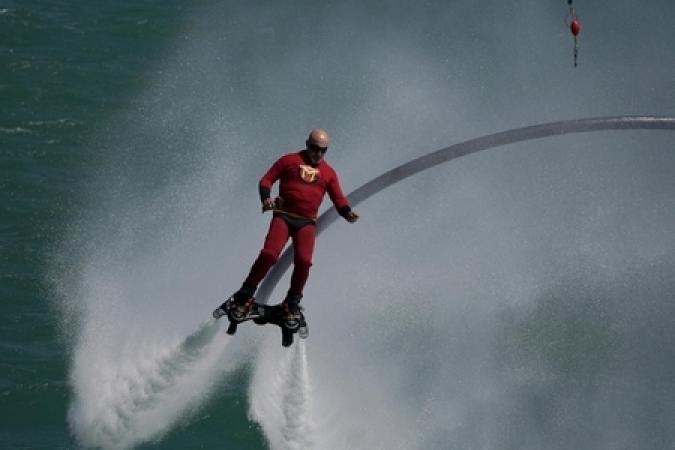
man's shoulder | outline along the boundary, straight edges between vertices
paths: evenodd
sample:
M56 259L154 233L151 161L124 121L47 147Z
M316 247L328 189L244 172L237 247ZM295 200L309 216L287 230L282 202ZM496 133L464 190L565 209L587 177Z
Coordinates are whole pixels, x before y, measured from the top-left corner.
M302 161L301 151L295 151L287 153L286 153L279 157L279 161L290 162L295 162Z

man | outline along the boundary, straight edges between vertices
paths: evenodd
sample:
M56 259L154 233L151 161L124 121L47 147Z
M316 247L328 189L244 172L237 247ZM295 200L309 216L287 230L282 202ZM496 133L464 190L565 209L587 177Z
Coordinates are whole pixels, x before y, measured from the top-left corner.
M285 155L278 159L262 178L259 184L259 192L263 211L273 211L273 215L263 248L254 263L241 288L236 292L214 312L214 317L223 316L232 304L242 316L246 314L252 305L255 291L270 269L277 261L280 254L289 237L293 238L294 254L294 267L288 292L282 304L283 310L286 314L285 320L292 322L301 317L301 309L299 305L305 284L309 275L316 233L316 219L320 205L326 192L342 217L352 224L360 217L351 208L341 189L336 172L323 159L329 145L329 136L325 130L318 128L311 131L306 142L306 148L298 152ZM273 200L270 196L272 185L279 180L279 197Z

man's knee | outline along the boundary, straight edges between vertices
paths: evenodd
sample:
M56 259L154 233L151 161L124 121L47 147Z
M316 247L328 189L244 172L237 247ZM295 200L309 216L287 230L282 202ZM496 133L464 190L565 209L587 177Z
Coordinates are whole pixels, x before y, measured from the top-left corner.
M267 264L272 265L273 265L277 262L278 258L278 254L274 252L269 250L263 249L260 253L259 258Z
M294 264L300 268L308 270L312 266L312 262L311 258L305 257L296 257L294 260Z

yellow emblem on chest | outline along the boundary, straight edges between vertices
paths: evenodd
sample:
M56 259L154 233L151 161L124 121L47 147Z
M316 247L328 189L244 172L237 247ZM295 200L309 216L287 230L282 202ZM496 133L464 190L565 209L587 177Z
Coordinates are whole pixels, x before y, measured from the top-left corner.
M299 174L302 180L308 183L313 183L317 181L320 171L316 168L314 168L308 165L299 165Z

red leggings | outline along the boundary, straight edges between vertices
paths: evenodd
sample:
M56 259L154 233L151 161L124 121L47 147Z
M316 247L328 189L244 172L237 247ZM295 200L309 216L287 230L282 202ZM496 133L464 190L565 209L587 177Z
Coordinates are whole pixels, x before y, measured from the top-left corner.
M311 265L316 233L316 228L314 224L305 225L298 228L291 227L283 218L277 216L272 219L268 233L265 239L264 246L252 267L248 276L244 282L245 287L256 288L270 269L277 261L281 252L289 237L293 238L294 256L294 265L289 292L293 294L301 294L308 278Z

